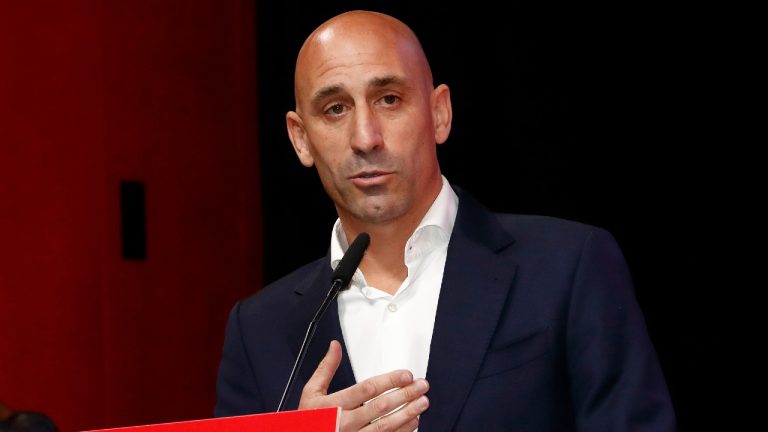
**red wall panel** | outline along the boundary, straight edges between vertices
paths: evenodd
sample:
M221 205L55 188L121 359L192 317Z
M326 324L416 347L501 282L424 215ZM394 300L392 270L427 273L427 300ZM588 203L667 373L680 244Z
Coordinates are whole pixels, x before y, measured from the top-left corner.
M234 302L253 291L260 284L261 241L256 133L253 4L245 0L174 0L134 2L36 0L0 2L0 400L14 408L44 410L64 431L206 417L212 414L214 383L227 312ZM127 261L121 258L119 183L122 179L144 181L146 193L147 260Z

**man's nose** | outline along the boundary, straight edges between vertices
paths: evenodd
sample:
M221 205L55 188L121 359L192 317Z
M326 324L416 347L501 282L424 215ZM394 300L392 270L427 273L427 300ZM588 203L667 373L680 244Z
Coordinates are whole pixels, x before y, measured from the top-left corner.
M373 110L368 105L355 109L354 129L351 138L351 147L355 153L368 153L379 149L383 144L381 132L380 122Z

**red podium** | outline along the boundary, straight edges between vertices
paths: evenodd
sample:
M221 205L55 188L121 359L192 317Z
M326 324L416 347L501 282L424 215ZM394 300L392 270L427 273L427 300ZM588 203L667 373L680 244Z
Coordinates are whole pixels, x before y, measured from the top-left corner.
M337 407L319 409L281 412L229 417L136 426L88 431L86 432L99 432L103 431L118 432L270 432L338 432L341 409Z

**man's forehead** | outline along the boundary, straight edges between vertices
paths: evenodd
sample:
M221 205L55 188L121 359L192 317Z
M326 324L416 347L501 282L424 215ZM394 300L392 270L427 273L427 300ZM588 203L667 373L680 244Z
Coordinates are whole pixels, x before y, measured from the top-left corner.
M308 52L303 62L298 65L296 73L297 83L297 89L312 94L322 91L326 88L360 88L380 86L385 83L390 84L403 82L416 71L408 69L415 65L414 61L406 58L408 54L399 52L397 47L377 47L373 44L360 44L356 46L352 43L329 49L325 47L320 47L312 52Z
M313 41L308 43L302 50L297 61L297 72L312 71L323 73L335 67L353 66L357 64L374 65L395 62L400 62L401 57L413 55L413 50L408 46L408 42L401 38L371 33L349 35L345 37L337 32L330 32L330 34L323 33Z
M316 101L317 97L346 90L365 88L392 76L414 79L418 76L423 76L431 87L431 73L418 40L408 27L392 17L366 13L353 13L330 20L317 29L306 41L300 50L296 65L295 76L295 88L297 99L311 98Z
M398 75L386 75L382 76L375 76L361 83L365 90L374 90L384 88L391 86L408 87L410 86L406 77ZM350 92L351 90L346 82L336 82L327 85L323 85L314 91L312 98L314 100L318 100L333 96L338 94Z

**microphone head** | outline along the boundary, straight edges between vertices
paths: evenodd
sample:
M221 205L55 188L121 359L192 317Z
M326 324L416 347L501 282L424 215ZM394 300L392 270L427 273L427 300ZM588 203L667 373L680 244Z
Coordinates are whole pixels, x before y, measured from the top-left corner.
M364 253L370 242L370 237L368 233L363 232L358 235L349 247L333 272L332 281L341 281L341 290L345 289L351 280L363 257Z

